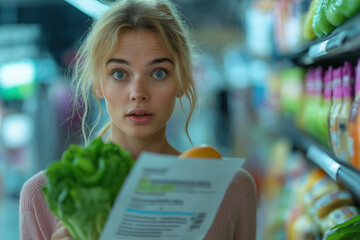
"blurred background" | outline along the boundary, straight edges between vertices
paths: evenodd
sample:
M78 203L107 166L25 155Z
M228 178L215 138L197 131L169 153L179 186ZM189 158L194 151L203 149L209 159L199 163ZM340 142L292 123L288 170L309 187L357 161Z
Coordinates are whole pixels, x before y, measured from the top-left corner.
M360 28L353 23L359 20L360 3L354 2L352 13L342 14L340 19L331 18L330 22L314 12L317 6L310 0L176 0L183 14L190 22L197 46L195 78L199 93L199 105L190 123L189 131L194 145L206 143L215 146L225 156L246 158L245 168L250 172L256 181L258 193L258 239L320 239L329 228L319 224L320 217L313 213L316 199L320 198L320 194L308 201L302 197L310 192L314 183L326 175L314 173L321 171L307 152L309 145L315 146L337 163L347 162L358 177L359 158L336 153L329 139L328 122L329 110L321 110L325 101L323 80L327 69L341 67L347 62L351 65L353 94L351 100L355 102L355 69L359 56ZM2 239L11 240L19 239L18 215L19 193L25 181L54 161L59 159L70 143L82 144L80 119L71 117L71 96L70 79L66 72L75 56L80 39L91 24L93 15L77 5L85 2L90 6L90 0L0 0L0 235ZM182 152L191 147L184 130L186 118L179 104L169 124L167 132L170 142ZM317 106L305 112L310 98L315 100L316 90L315 83L308 84L309 72L321 67L318 101L311 102L309 106ZM346 186L355 183L355 178L344 184L352 197L349 206L355 208L341 220L343 221L358 214L358 194ZM310 117L321 111L325 111L325 118ZM353 145L343 147L354 151L357 141L353 140ZM335 187L321 193L333 193L339 189ZM354 123L356 133L359 125ZM308 92L308 85L314 86ZM334 10L324 10L333 14ZM329 220L328 226L335 224ZM100 1L105 4L111 1Z

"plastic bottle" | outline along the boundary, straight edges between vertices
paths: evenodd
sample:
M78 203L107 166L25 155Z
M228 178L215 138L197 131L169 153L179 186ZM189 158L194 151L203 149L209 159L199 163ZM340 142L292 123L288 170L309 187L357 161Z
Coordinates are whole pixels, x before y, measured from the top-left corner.
M305 120L304 116L306 104L308 91L306 88L307 87L306 80L306 71L304 76L302 84L303 84L302 88L302 92L299 101L299 108L297 112L295 114L295 123L298 128L304 130L305 128Z
M355 85L355 98L353 103L352 103L349 120L349 136L350 134L349 141L352 143L353 147L351 150L349 147L350 154L349 152L351 162L354 166L360 169L360 115L360 62L360 58L357 63L355 77L356 78Z
M338 119L340 112L342 104L342 67L340 67L333 70L333 82L332 86L333 92L333 97L332 104L329 115L329 120L330 138L331 148L334 154L338 157L340 154L339 134L338 125Z
M301 101L303 89L303 81L305 73L305 69L298 67L293 67L282 71L280 75L281 86L280 90L281 102L281 107L284 115L288 115L292 117L296 115L300 109L301 105Z
M320 111L322 104L323 99L322 94L323 69L321 66L317 66L314 71L313 86L313 92L312 101L311 101L308 114L309 114L309 119L308 126L310 133L310 135L318 140L321 140L318 122Z
M343 68L343 80L342 84L343 88L342 87L343 93L343 100L342 105L338 119L339 138L340 148L340 153L339 158L344 161L349 162L350 158L349 153L351 154L351 151L348 151L349 148L353 149L352 141L348 141L349 137L348 126L349 118L351 107L354 97L354 81L355 83L354 74L354 70L349 61L345 61Z
M309 128L311 119L310 112L314 95L314 71L315 69L311 67L307 70L305 80L305 97L304 101L303 118L302 116L303 122L302 120L303 129L308 133L310 133L310 129Z
M330 146L329 128L328 125L328 118L330 111L332 103L332 79L333 67L331 66L325 71L324 75L323 84L323 100L321 109L318 120L319 120L319 124L320 138L321 136L320 142L325 146L329 148Z

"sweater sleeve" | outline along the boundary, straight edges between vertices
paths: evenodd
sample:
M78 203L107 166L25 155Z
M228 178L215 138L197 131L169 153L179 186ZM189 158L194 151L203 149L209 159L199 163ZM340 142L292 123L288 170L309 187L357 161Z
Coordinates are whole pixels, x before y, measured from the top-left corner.
M55 216L51 213L47 206L46 202L41 189L47 182L46 177L43 171L41 171L26 181L21 191L20 198L19 214L20 238L22 240L47 240L51 239L51 235L56 229L57 220Z
M217 213L212 225L203 240L216 240L220 239L225 240L255 240L256 236L256 213L257 201L255 184L250 174L245 169L240 169L229 186Z
M254 181L250 174L243 169L239 174L235 180L235 188L237 188L236 192L238 192L241 199L234 200L233 204L238 204L235 214L240 214L236 225L235 235L234 240L250 239L248 240L256 239L256 231L257 201L256 186Z

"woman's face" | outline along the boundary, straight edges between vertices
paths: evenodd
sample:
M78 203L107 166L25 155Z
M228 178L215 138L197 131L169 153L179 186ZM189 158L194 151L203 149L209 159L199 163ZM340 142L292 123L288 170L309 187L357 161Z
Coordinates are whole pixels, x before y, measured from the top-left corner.
M178 91L175 73L174 60L156 33L146 30L137 30L123 33L120 37L114 52L110 58L106 63L106 75L103 79L100 87L96 88L97 95L101 98L105 98L107 108L112 121L113 135L124 135L139 138L146 138L152 136L161 130L165 131L166 124L173 112Z

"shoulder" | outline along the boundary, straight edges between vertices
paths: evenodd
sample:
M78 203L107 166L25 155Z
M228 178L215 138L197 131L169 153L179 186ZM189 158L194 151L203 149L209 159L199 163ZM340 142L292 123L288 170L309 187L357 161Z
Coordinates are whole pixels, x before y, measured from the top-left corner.
M255 182L253 178L250 174L249 172L242 168L240 168L234 177L232 182L230 186L234 187L238 189L247 194L254 193L256 194L256 186Z
M236 173L228 188L222 201L212 225L203 240L224 239L228 240L233 239L253 239L255 222L256 216L256 191L255 182L249 172L241 168Z
M44 171L40 171L25 182L22 188L20 195L20 207L23 209L27 209L29 210L33 208L33 204L35 203L39 200L43 198L42 189L43 186L47 184L47 179Z
M244 169L240 168L237 172L229 186L226 193L224 197L224 204L232 208L236 208L241 207L241 202L247 205L251 204L256 203L256 199L257 197L255 181L254 180L250 173Z
M21 239L50 239L52 234L56 229L57 220L55 216L49 210L43 194L42 189L47 183L47 179L44 171L40 171L25 182L22 188L20 195L19 217L20 223L20 231Z

